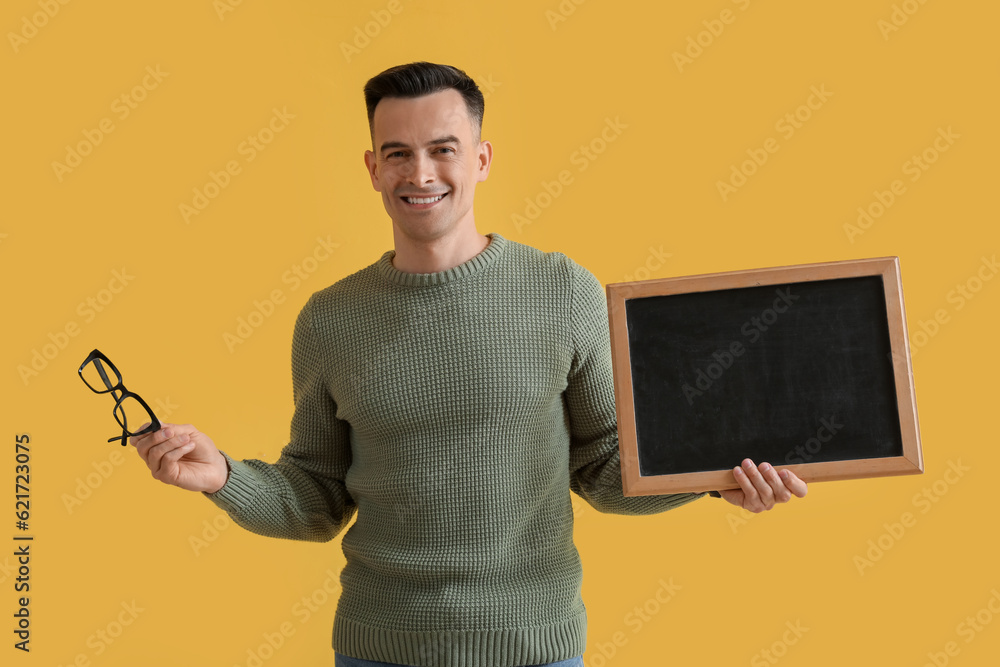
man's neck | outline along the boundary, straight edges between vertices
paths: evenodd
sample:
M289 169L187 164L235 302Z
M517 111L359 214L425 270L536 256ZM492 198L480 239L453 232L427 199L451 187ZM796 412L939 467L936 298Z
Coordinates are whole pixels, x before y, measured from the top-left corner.
M409 273L435 273L448 270L466 262L482 252L490 244L490 238L478 233L473 226L468 233L444 237L427 242L416 241L394 231L395 253L391 263L397 270Z

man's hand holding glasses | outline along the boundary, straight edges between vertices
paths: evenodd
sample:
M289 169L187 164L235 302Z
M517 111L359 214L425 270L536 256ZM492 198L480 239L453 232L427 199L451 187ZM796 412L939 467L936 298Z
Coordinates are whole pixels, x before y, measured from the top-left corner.
M95 393L109 393L115 400L113 414L122 430L122 435L110 438L108 442L120 440L123 447L128 439L151 471L154 479L192 491L216 492L227 482L229 469L226 460L210 438L189 424L161 424L149 406L138 394L128 391L117 368L104 354L95 348L80 366L78 372L84 383ZM145 420L140 427L134 425Z
M189 490L213 493L222 488L228 477L228 466L223 456L210 438L190 424L163 424L160 430L133 437L129 440L157 480Z

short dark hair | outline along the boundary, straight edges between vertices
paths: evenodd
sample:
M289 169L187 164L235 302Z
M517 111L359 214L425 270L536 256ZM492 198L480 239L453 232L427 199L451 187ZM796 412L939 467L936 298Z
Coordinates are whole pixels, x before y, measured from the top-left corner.
M374 137L374 119L375 109L379 101L384 98L412 98L430 94L451 88L459 92L464 100L478 138L481 134L484 111L484 98L475 81L463 71L452 66L420 61L392 67L371 78L366 84L364 89L370 132Z

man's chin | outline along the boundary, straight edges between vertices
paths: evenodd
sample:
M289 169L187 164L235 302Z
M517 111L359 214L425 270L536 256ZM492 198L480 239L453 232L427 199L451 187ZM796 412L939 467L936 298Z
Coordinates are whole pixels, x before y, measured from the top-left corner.
M439 239L451 232L454 226L436 216L432 220L430 215L420 219L415 219L409 215L402 218L393 218L393 225L397 232L412 241L425 243Z

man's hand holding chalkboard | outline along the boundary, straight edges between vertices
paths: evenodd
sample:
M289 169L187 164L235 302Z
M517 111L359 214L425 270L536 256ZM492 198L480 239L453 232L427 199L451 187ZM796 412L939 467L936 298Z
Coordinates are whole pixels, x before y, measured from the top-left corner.
M741 488L737 489L722 490L718 492L727 502L752 512L757 513L771 509L775 504L789 501L793 495L801 498L807 494L807 484L788 469L777 471L767 461L756 466L750 458L743 459L742 466L733 469L734 476Z

